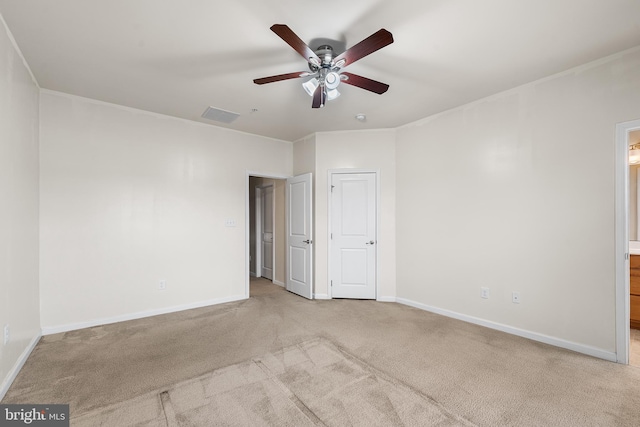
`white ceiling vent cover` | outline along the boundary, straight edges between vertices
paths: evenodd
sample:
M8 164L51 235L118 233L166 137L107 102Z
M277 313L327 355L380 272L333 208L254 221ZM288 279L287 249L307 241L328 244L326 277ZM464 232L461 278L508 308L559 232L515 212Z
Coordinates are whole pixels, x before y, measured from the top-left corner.
M241 115L236 113L216 108L209 106L202 115L203 118L210 120L217 121L225 123L231 123L237 119Z

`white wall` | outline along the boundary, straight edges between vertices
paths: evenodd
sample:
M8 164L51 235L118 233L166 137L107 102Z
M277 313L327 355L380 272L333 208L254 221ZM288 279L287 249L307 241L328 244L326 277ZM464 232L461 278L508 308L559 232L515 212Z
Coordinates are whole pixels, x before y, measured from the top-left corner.
M41 93L41 314L44 333L177 309L244 298L246 281L245 246L246 172L251 171L285 176L292 174L292 143L285 142L47 91ZM158 291L158 280L167 280L167 290ZM225 227L225 219L235 219L237 227Z
M12 43L12 36L0 16L0 258L0 400L40 335L38 268L38 176L38 112L39 90L20 54ZM9 325L10 341L5 345L2 337L4 325Z
M615 352L614 191L614 132L616 123L640 118L640 49L635 49L455 109L398 129L397 148L397 221L398 297L407 301L556 338L607 352ZM481 286L490 287L491 297L487 301L479 297ZM511 291L521 292L521 304L511 303Z
M293 152L293 167L295 176L307 173L311 173L315 175L316 149L316 135L314 134L297 141L294 143Z
M395 201L396 179L395 144L395 130L375 130L369 131L326 132L316 134L315 147L315 222L314 247L315 253L315 294L327 295L329 291L328 260L328 176L330 169L370 169L379 171L380 193L380 210L378 244L378 299L387 300L395 300L396 292L396 220Z

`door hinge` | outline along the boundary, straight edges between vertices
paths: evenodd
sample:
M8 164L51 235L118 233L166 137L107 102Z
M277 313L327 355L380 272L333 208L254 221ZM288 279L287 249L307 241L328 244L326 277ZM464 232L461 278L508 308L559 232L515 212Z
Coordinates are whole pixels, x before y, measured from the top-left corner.
M333 237L333 235L331 232L330 234L330 238L332 241Z
M333 192L335 186L333 185L331 185L331 192Z
M330 284L331 282L331 286L333 286L333 282L331 279Z
M629 253L625 253L625 259L628 260L629 260L630 256L630 255Z

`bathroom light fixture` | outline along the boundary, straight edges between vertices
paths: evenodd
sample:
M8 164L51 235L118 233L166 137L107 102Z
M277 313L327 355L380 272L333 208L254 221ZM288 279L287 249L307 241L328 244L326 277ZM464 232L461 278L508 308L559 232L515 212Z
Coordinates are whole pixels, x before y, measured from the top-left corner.
M629 164L632 165L640 164L640 144L634 144L636 145L631 145L629 148Z

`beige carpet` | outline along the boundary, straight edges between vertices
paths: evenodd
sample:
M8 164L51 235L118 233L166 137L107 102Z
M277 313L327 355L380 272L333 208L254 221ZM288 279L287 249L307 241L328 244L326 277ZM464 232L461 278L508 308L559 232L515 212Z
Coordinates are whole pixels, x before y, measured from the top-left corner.
M298 423L298 418L333 425L350 425L368 422L373 413L388 421L387 425L411 425L414 421L412 409L399 405L402 400L425 406L415 425L467 423L486 426L640 426L640 368L615 364L394 303L351 300L311 301L296 296L267 281L253 281L249 300L42 337L2 403L70 403L72 424L119 426L132 410L151 414L146 425L156 425L153 420L175 421L184 425L211 425L198 418L200 412L220 420L227 416L237 425ZM288 368L282 373L272 361L300 351L304 356L299 364L282 364ZM208 379L221 389L211 387L199 398L191 392ZM242 381L236 389L224 389L225 381ZM327 357L326 363L311 354L316 350ZM329 363L336 354L341 360ZM185 401L202 409L189 408Z
M102 425L125 426L133 425L174 426L255 426L264 425L287 426L387 426L394 425L469 426L473 424L454 415L421 393L387 376L323 339L318 339L287 348L275 353L217 370L189 381L178 383L167 390L151 393L74 418L74 426L93 426Z
M640 367L640 330L636 329L631 329L630 333L629 364L636 367Z

